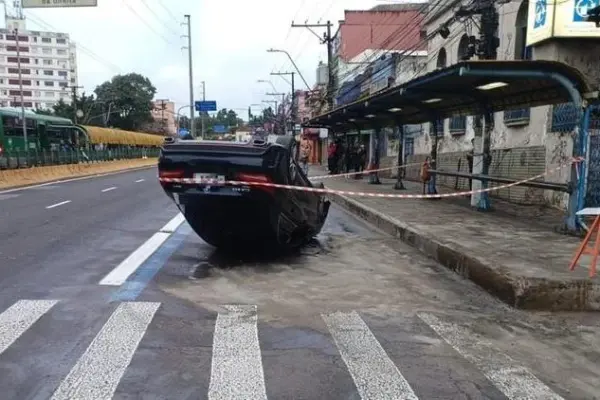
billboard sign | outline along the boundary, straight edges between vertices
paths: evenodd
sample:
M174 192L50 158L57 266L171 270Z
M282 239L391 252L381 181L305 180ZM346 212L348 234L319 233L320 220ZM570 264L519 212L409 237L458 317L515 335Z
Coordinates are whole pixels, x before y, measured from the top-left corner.
M97 0L22 0L22 8L53 8L76 7L97 7Z
M594 23L587 21L587 11L590 9L600 5L600 0L563 0L559 1L547 0L537 0L529 2L526 46L530 46L540 42L554 37L559 38L600 38L600 29L596 28Z

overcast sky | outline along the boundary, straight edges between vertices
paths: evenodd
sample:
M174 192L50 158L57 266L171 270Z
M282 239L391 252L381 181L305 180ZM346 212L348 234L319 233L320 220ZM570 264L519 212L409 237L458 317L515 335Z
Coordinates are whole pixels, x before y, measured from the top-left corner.
M78 45L79 82L89 93L102 82L119 73L137 72L149 77L158 90L157 97L175 100L177 108L189 104L187 52L180 48L186 44L181 35L186 34L183 15L191 14L195 94L196 100L201 98L200 81L206 81L206 99L216 100L219 108L231 108L245 117L248 105L267 99L265 92L273 90L268 84L256 83L258 79L271 79L279 91L290 91L289 85L279 77L268 75L273 71L291 71L292 66L284 54L266 53L267 48L285 49L290 53L310 85L315 82L317 65L320 60L326 61L326 46L319 44L318 39L305 28L289 28L293 19L296 23L332 20L337 30L337 21L343 18L344 9L368 9L375 5L395 2L372 0L99 0L97 8L25 9L28 30L49 30L68 33ZM303 88L301 80L297 79L297 88Z

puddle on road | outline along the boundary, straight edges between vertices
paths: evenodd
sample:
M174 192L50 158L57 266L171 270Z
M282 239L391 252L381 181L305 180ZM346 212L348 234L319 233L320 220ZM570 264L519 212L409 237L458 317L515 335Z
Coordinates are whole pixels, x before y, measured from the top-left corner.
M291 253L282 255L268 256L262 254L236 255L217 250L210 254L208 258L197 263L191 268L188 279L195 280L208 278L215 276L215 272L221 272L236 269L245 269L257 273L271 273L284 270L302 268L310 265L314 265L314 261L310 258L331 253L331 237L324 235L311 240L307 245Z

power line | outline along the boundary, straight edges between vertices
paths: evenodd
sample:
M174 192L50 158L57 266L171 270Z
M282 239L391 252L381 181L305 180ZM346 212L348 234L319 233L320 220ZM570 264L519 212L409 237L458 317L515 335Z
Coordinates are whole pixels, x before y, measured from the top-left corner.
M121 0L122 4L126 6L132 14L133 14L150 30L168 44L169 44L173 45L173 43L161 33L154 29L154 27L139 15L132 6L129 5L126 0Z
M155 18L158 21L168 30L173 34L176 36L179 36L179 33L172 29L168 24L164 22L160 16L146 3L146 0L140 0L141 2Z

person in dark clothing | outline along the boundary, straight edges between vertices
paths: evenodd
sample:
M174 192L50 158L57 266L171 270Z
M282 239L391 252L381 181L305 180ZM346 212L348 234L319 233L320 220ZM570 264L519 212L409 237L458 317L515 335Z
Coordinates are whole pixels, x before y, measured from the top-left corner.
M335 157L336 153L336 147L337 147L336 143L333 142L329 144L328 151L328 169L330 174L333 174L335 169L335 165L336 159Z
M466 156L468 164L469 172L469 174L473 174L473 170L474 152L475 139L471 139L471 148L467 154ZM469 190L472 190L472 179L469 179Z
M357 150L356 153L355 166L355 170L356 172L360 172L364 171L366 165L367 157L365 146L362 143ZM357 174L355 179L360 179L362 178L362 174Z

